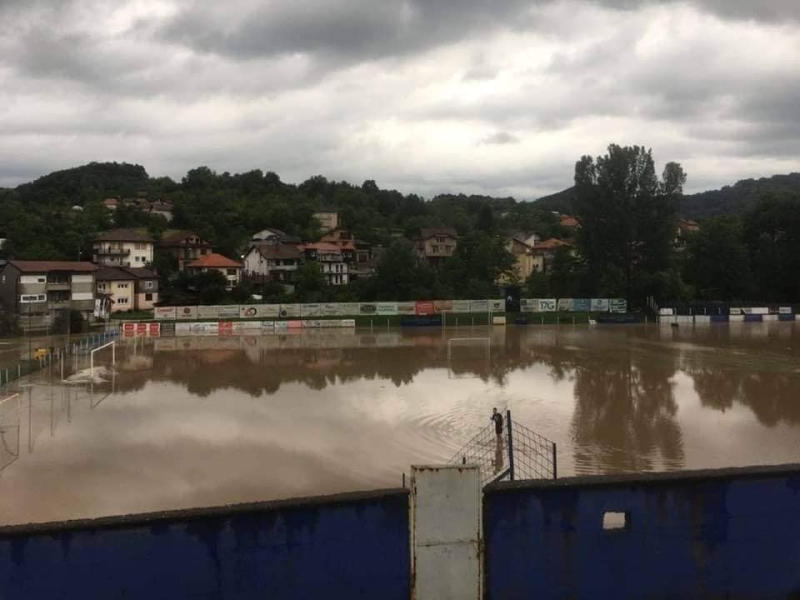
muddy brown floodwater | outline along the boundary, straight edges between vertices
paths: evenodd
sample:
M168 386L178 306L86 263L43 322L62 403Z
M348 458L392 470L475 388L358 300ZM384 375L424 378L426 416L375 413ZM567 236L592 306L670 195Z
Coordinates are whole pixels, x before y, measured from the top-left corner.
M735 466L800 461L800 325L789 323L743 324L699 327L544 327L382 332L320 331L288 336L171 338L119 343L112 393L111 384L61 386L58 365L22 385L19 396L0 405L0 523L6 524L213 505L399 485L410 464L446 462L473 435L488 424L492 408L511 409L514 419L557 443L560 475ZM449 343L450 338L476 338Z

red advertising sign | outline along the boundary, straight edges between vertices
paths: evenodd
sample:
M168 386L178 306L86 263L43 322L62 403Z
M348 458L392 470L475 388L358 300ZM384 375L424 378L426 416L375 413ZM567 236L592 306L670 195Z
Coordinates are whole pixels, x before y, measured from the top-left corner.
M433 301L417 301L416 304L416 315L420 316L427 315L431 315L435 313Z
M148 335L152 337L159 337L160 335L160 323L149 323L148 326Z
M229 321L220 321L219 324L218 331L219 335L233 335L233 322Z
M123 323L123 332L126 333L134 333L135 331L135 323L128 322L124 322L126 323Z

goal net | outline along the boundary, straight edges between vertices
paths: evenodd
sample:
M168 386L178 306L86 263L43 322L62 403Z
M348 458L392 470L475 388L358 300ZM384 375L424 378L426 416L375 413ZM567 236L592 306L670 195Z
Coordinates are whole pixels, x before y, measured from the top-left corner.
M0 473L18 458L20 445L20 396L17 394L4 398L0 396Z
M90 378L92 383L97 384L110 382L115 371L116 361L116 342L112 341L91 351L90 364Z
M479 378L487 376L490 372L491 358L491 337L471 337L469 338L452 338L448 340L447 352L448 376L455 379L468 378Z

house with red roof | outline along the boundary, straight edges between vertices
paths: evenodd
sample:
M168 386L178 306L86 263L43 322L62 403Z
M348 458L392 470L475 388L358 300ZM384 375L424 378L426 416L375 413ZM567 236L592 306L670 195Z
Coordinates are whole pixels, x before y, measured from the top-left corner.
M201 256L186 264L186 272L190 274L195 274L216 271L222 274L226 278L227 282L226 288L230 290L238 285L241 281L243 267L242 263L231 259L216 253L211 252Z
M550 239L534 244L530 249L531 256L533 257L533 270L539 272L546 272L548 264L555 256L556 252L561 248L564 248L574 255L575 251L573 244L569 242L555 238Z

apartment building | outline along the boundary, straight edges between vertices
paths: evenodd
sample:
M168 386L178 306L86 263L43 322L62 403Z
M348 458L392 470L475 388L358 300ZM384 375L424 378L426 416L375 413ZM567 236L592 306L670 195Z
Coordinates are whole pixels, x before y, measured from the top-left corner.
M201 257L211 253L211 244L204 240L196 232L181 230L167 230L162 236L157 246L159 251L169 255L173 258L175 267L181 272L185 270L187 265Z
M349 282L349 276L350 266L343 256L343 252L341 248L333 244L320 242L304 245L305 260L317 262L330 285L347 285Z
M93 262L98 265L112 267L143 267L153 262L154 250L154 240L145 230L135 229L116 229L98 234L95 238L93 245Z
M55 261L20 261L12 260L7 263L0 272L0 300L7 311L18 317L20 327L27 330L46 330L53 324L59 312L79 311L86 320L92 320L95 307L95 275L97 268L94 264L87 262Z

